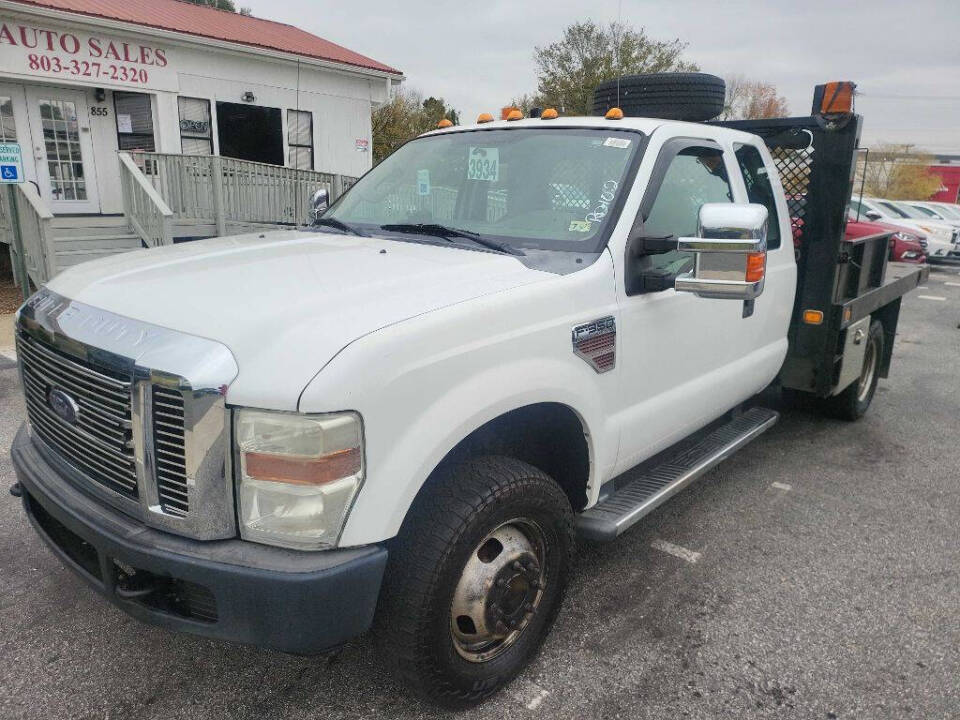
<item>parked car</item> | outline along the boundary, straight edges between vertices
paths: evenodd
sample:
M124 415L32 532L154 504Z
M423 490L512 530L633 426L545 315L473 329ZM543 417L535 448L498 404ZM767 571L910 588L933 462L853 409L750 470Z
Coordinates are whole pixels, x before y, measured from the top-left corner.
M955 210L946 205L940 206L938 203L918 201L906 201L907 204L924 214L933 219L942 221L951 225L955 228L960 228L960 210Z
M852 421L866 413L891 365L902 296L929 276L927 267L888 266L886 238L866 239L845 249L836 221L848 200L861 123L841 101L852 98L852 83L818 87L816 117L700 124L611 113L606 117L520 119L441 129L409 142L378 164L328 209L320 192L311 229L220 238L136 252L78 265L53 278L19 310L16 322L17 351L28 417L11 450L19 494L31 525L66 565L124 612L162 627L303 654L329 650L373 627L385 658L408 691L455 708L479 702L510 682L534 656L557 617L573 566L574 536L608 542L777 422L778 414L755 397L773 382L814 399L832 414ZM782 178L798 167L789 150L808 135L805 223L819 233L796 265ZM672 109L660 83L651 104L670 117L699 97L712 108L723 93L702 93L685 73ZM829 443L830 426L823 426L816 442Z
M851 214L848 218L845 234L846 239L858 238L883 233L892 233L890 241L890 260L897 262L902 262L922 264L926 262L925 250L927 242L925 236L902 227L886 223L858 220Z
M949 262L960 258L957 244L960 239L960 232L951 225L942 221L933 219L915 209L893 201L864 197L856 197L850 201L850 209L855 217L901 225L923 232L927 238L927 256L929 262Z

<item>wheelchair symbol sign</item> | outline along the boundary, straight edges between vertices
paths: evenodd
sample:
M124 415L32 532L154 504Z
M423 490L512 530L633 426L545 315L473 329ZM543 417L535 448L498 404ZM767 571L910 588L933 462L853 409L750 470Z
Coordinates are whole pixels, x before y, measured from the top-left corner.
M23 183L23 171L20 145L7 143L5 144L0 144L0 184Z

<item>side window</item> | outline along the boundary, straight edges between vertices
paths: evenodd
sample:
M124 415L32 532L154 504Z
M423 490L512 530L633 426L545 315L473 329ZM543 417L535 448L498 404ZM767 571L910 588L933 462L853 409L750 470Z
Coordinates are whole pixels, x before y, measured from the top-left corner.
M659 237L663 236L688 237L696 235L700 206L706 203L733 202L733 197L721 150L707 147L689 147L679 152L672 160L657 191L656 197L644 222L644 233L649 236ZM651 268L680 273L690 269L692 257L691 253L672 251L659 255L650 256Z
M748 197L750 203L760 204L766 207L768 212L768 249L772 250L780 247L781 242L779 221L774 192L768 176L768 171L761 154L755 147L748 145L740 145L734 152L743 177Z

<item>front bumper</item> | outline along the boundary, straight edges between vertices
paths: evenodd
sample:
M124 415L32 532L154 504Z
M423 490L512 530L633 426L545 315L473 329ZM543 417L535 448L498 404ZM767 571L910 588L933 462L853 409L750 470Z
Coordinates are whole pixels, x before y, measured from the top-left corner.
M372 623L388 552L383 546L313 552L275 548L239 540L196 541L155 530L96 502L61 478L32 441L25 425L19 432L12 447L12 460L23 491L23 505L32 525L59 558L111 602L140 620L170 629L308 655L335 647L366 631Z

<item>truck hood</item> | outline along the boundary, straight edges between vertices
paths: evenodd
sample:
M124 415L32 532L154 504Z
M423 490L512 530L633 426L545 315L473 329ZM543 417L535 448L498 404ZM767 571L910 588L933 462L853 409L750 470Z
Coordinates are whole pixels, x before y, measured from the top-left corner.
M221 342L232 351L240 371L228 390L227 401L233 404L294 411L302 391L315 374L347 344L376 330L444 307L553 277L550 273L529 269L515 257L485 252L407 242L323 233L280 231L207 240L121 254L72 268L53 279L47 286L59 295L123 316Z

